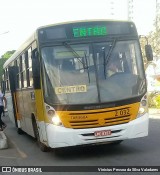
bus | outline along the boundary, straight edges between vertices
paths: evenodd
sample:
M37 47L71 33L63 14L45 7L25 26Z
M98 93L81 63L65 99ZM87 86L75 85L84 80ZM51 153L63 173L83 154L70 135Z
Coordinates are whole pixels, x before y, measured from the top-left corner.
M39 27L27 41L23 43L20 47L4 64L3 87L2 89L5 94L8 101L8 113L11 120L15 125L19 134L26 133L36 139L39 146L42 151L47 151L51 148L61 148L82 145L109 144L107 143L117 144L127 139L143 137L148 135L148 127L147 88L144 67L138 34L134 23L129 21L90 20L74 21L64 23L60 23ZM110 68L111 62L116 59L119 65L114 75ZM152 57L150 45L146 45L146 54L151 61Z

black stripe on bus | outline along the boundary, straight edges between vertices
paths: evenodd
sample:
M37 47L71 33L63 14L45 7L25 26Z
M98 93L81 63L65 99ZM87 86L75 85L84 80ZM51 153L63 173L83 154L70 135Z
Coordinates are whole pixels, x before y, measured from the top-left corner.
M75 111L79 110L77 111L86 110L95 110L109 108L117 107L131 104L135 103L140 102L140 101L142 98L144 94L142 95L131 99L127 99L115 102L105 103L88 104L70 105L63 105L59 104L57 105L49 104L54 107L55 110L60 111Z

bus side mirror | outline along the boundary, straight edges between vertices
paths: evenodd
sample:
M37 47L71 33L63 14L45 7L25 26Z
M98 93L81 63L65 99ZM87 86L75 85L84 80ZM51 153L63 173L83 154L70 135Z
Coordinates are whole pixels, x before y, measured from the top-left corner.
M151 45L145 45L145 53L148 61L152 61L153 59L153 54Z

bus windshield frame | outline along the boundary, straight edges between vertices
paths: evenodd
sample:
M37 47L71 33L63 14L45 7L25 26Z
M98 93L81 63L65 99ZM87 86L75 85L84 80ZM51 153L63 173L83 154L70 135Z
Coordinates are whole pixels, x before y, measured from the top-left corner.
M136 38L126 36L126 37L105 38L101 37L98 41L94 39L89 39L86 41L73 41L69 43L67 42L68 47L62 43L57 42L46 45L43 44L41 51L43 67L43 73L44 95L46 103L51 104L60 104L64 105L85 104L108 103L118 101L135 98L144 95L146 91L146 83L143 64L139 43L138 39ZM112 73L109 69L110 64L115 59L112 57L117 57L120 65L119 70L120 72L115 75L108 75ZM61 67L63 67L63 62L65 62L66 69ZM74 68L72 71L71 64ZM132 55L132 58L128 57ZM127 64L129 64L127 69Z

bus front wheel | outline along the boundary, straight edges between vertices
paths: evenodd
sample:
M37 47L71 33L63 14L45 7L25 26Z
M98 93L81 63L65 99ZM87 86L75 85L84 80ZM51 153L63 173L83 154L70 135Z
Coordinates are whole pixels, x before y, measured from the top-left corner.
M49 151L49 147L48 147L40 141L40 139L37 125L35 120L33 120L33 127L34 133L37 143L39 147L42 152L48 152Z
M24 133L22 129L20 128L18 128L17 131L18 134L21 135Z
M117 145L122 144L120 143L124 140L119 140L111 142L111 145Z

